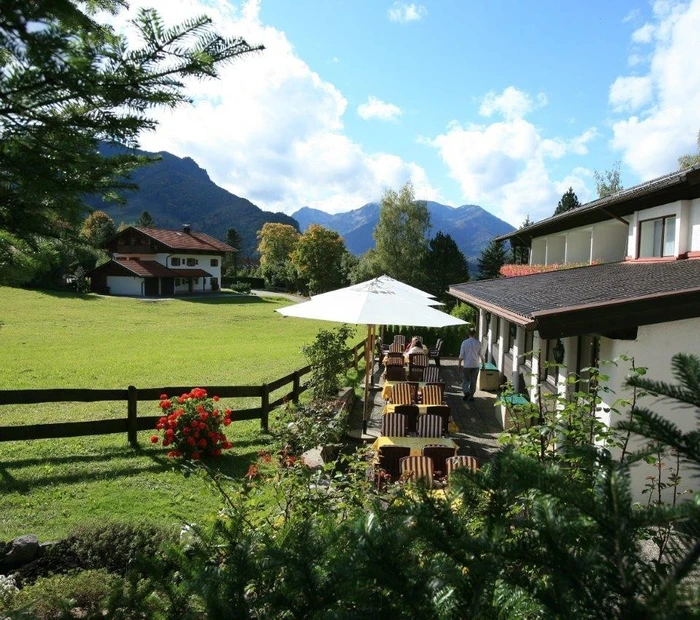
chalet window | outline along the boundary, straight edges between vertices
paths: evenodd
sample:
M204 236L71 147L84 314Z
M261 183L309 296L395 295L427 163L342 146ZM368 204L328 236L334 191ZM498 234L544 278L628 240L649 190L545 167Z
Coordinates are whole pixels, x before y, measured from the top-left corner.
M508 324L507 338L507 342L506 351L512 351L517 334L517 326L513 323Z
M676 256L675 246L676 216L671 216L642 221L639 224L639 231L638 254L639 258L659 257Z
M194 280L194 284L198 284L199 282L199 277L194 277L193 280Z
M219 263L218 264L218 259L211 259L210 264L211 267L217 267Z
M171 260L171 266L180 266L181 264L181 259L178 257L172 257Z
M497 344L500 336L500 332L501 322L500 317L496 316L494 316L495 323L494 338L493 343Z
M198 264L198 260L194 258L187 258L186 261L187 266L194 266Z

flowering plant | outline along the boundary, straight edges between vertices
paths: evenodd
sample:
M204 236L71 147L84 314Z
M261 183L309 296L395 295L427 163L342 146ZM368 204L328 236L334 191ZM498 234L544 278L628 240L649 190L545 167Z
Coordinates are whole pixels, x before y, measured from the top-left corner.
M181 457L188 460L197 460L205 456L218 456L225 450L232 447L221 427L230 425L232 411L228 409L220 410L217 405L219 396L208 397L205 389L193 388L190 392L169 400L167 394L161 395L159 405L163 413L155 428L163 432L162 443L163 447L171 447L168 457ZM155 444L160 441L159 435L152 435L151 442Z

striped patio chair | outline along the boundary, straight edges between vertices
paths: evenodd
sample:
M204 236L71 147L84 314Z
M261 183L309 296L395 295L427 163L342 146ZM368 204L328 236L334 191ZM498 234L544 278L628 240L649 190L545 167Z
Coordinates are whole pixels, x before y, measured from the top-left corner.
M391 352L396 352L403 353L404 348L403 345L394 342L390 345L389 350Z
M444 384L434 383L427 383L422 389L422 405L442 405L444 397Z
M386 365L386 374L385 378L389 381L397 381L402 382L406 380L405 371L403 365Z
M406 415L407 424L407 435L415 435L417 432L417 423L419 415L419 409L417 405L397 405L394 409L394 413Z
M427 484L428 488L432 488L433 474L434 471L432 459L424 456L408 456L400 459L400 473L402 478L407 479L411 479L415 481L422 480Z
M439 367L435 366L427 366L423 372L423 381L426 383L440 383L439 371Z
M434 472L435 477L438 478L447 475L447 470L446 461L447 459L455 456L455 449L447 446L439 445L429 445L422 447L422 455L431 458L433 462Z
M392 413L390 414L386 414L382 416L382 435L389 437L406 437L407 421L406 416L400 413Z
M427 415L420 415L418 419L417 428L417 433L419 437L428 438L437 438L442 436L442 420L439 416L426 414Z
M440 418L442 423L442 435L449 435L449 424L451 416L451 411L449 406L445 405L430 405L426 407L426 414L436 416Z
M411 385L407 382L401 382L392 386L391 402L394 404L412 404L415 399L414 391Z
M479 468L478 460L472 456L458 455L446 459L446 467L448 478L454 470L464 467L475 473Z
M405 348L406 344L404 335L398 334L400 335L395 335L393 339L393 343L396 344L401 347L402 352Z
M378 452L378 468L386 472L391 475L392 480L398 480L400 476L400 468L399 464L401 459L410 455L410 448L401 446L381 446Z
M408 377L410 381L424 381L424 371L428 364L428 357L423 354L413 354L409 356Z

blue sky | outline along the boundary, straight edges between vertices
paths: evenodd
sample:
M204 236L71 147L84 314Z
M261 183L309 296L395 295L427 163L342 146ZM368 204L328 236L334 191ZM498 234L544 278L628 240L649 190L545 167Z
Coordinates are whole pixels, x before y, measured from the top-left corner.
M215 182L265 208L290 213L305 205L336 213L379 199L387 186L395 189L412 180L417 196L451 205L478 204L516 226L528 215L535 220L551 215L561 194L571 185L583 202L595 198L594 170L606 170L619 160L625 187L675 170L678 155L693 151L700 122L700 0L606 1L503 0L499 1L437 0L398 3L393 0L250 0L242 3L219 0L139 0L131 5L156 6L170 23L204 12L210 14L219 30L267 46L263 53L238 60L222 72L222 80L188 85L195 100L193 107L158 113L159 130L143 137L142 147L194 157Z

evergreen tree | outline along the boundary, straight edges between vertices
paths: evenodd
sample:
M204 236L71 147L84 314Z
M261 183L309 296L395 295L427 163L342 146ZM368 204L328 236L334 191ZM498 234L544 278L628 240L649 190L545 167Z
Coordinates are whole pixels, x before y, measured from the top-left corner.
M430 241L425 266L426 281L427 285L426 290L436 296L440 301L454 303L454 298L446 293L450 284L465 282L469 280L469 272L467 260L452 237L439 231Z
M82 7L106 9L116 14L126 4L119 0L84 2L77 0L4 0L0 5L0 194L0 228L6 238L27 241L15 247L41 247L41 237L56 237L67 227L76 229L86 212L84 195L97 195L108 201L119 200L118 188L132 187L125 179L130 171L148 160L129 151L109 158L98 153L99 141L137 146L139 133L157 126L149 111L162 106L172 108L189 100L183 86L187 78L216 77L219 65L254 50L242 38L223 38L214 32L208 17L197 17L168 29L155 10L141 9L133 22L143 46L135 49L106 23L100 23Z
M376 245L374 257L384 273L402 282L419 287L425 286L423 268L428 249L427 234L431 226L429 213L425 201L415 200L412 184L406 183L397 194L395 190L386 190L381 201L379 219L374 234Z
M490 279L499 277L501 268L507 261L505 246L504 242L494 239L489 244L482 252L477 262L479 272L477 280Z
M571 187L569 187L568 191L563 194L560 200L554 213L556 215L563 213L580 206L579 200L577 196Z
M228 276L235 276L238 271L238 259L239 253L242 243L242 239L235 227L228 228L224 242L238 251L227 253L225 256L222 263L222 273Z
M147 228L156 228L157 226L156 222L147 210L144 210L134 224L134 226L138 227Z
M511 245L513 257L513 264L528 264L530 259L530 247L527 245L516 245L516 243L522 243L521 241L517 239L511 239ZM523 230L533 224L528 215L519 230Z

